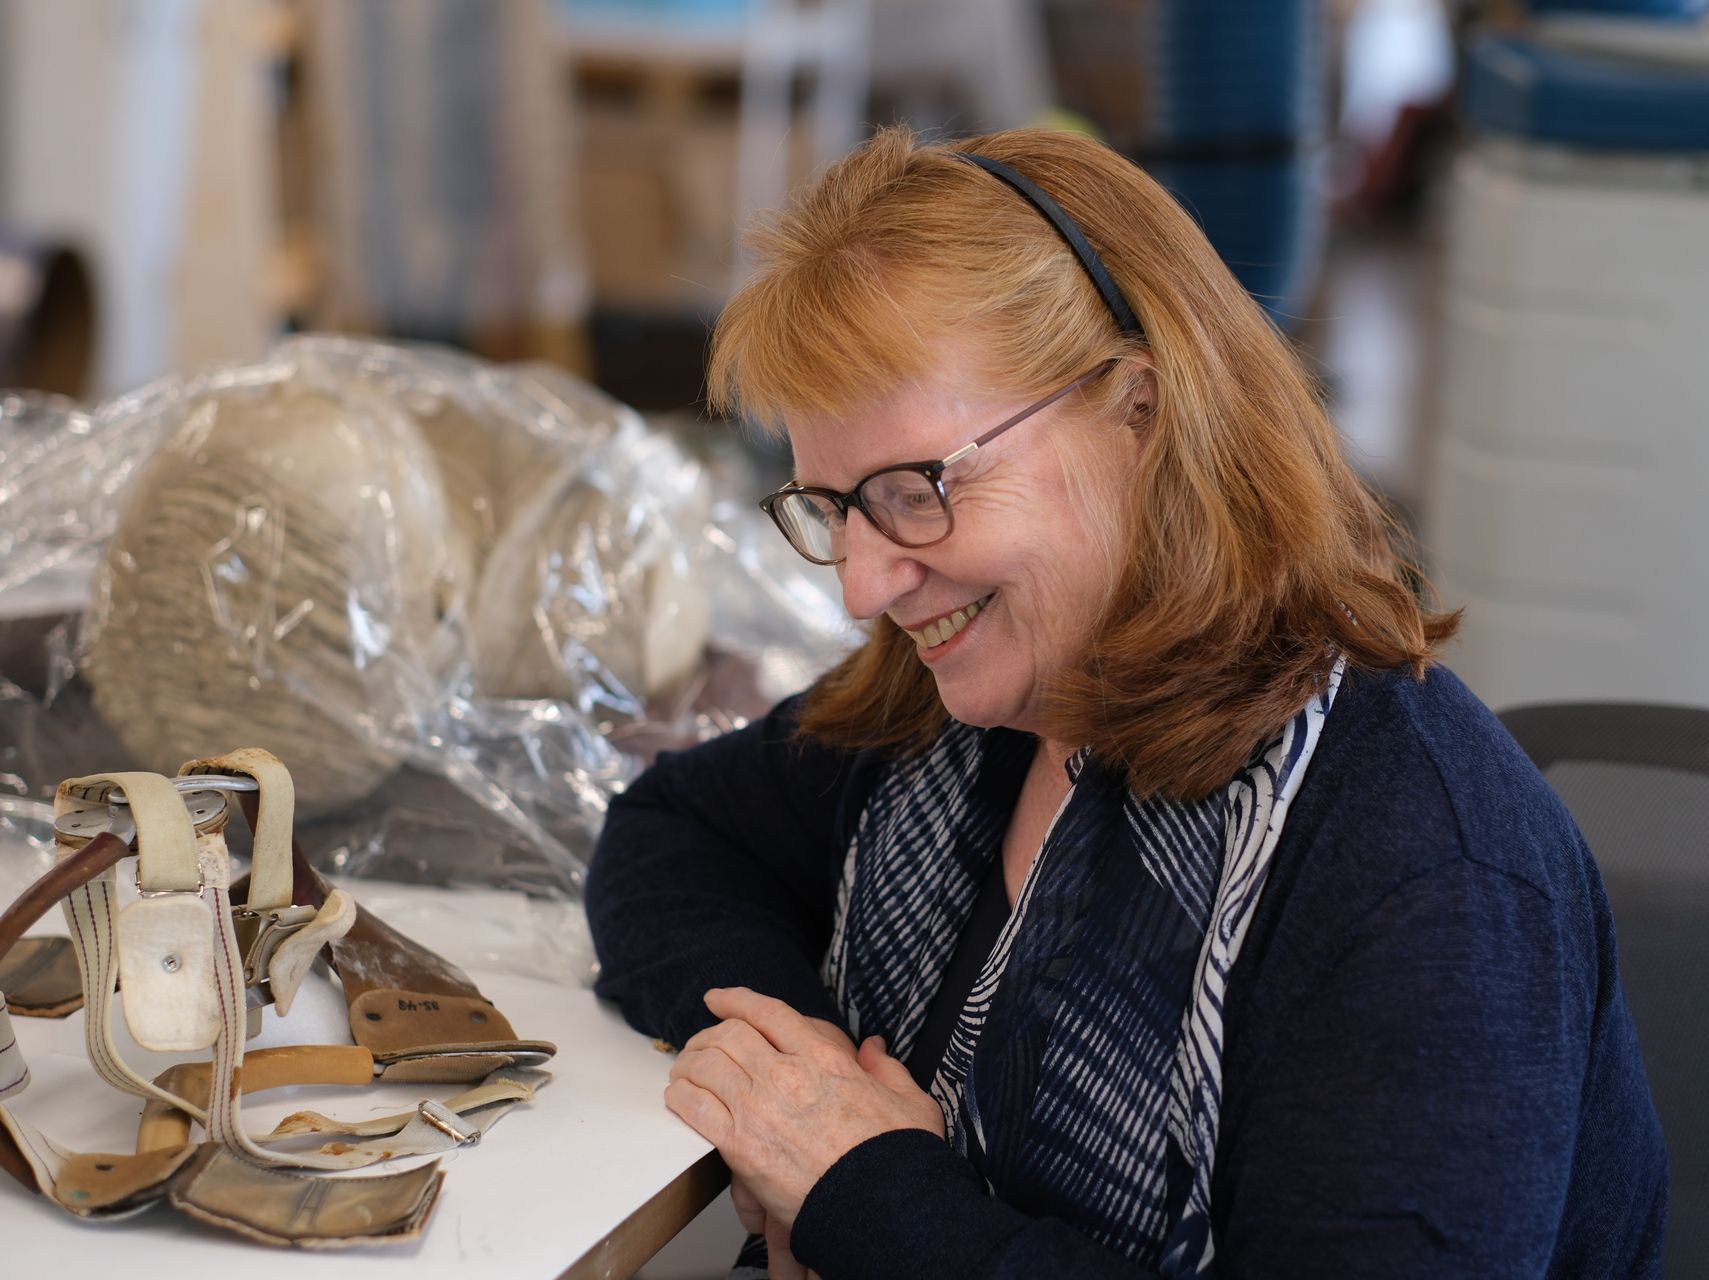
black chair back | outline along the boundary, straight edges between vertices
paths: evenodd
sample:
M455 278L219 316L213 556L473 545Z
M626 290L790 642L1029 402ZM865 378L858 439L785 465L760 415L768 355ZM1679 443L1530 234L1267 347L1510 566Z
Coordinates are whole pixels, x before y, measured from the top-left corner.
M1664 1273L1670 1280L1709 1275L1709 709L1651 704L1581 703L1526 706L1507 711L1500 718L1567 805L1597 860L1613 907L1622 980L1633 1014L1668 1149L1671 1175L1670 1216Z

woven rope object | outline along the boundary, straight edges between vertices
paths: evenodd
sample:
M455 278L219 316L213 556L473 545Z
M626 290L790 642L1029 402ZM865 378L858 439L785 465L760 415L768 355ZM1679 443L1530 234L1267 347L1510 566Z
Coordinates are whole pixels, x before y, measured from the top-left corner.
M273 387L230 390L198 401L140 477L96 579L85 666L97 709L143 768L171 774L183 762L248 740L267 744L297 778L299 809L310 815L362 799L399 764L387 743L410 740L412 714L432 700L434 682L458 649L445 618L460 616L463 591L447 532L452 526L436 462L412 420L377 398Z

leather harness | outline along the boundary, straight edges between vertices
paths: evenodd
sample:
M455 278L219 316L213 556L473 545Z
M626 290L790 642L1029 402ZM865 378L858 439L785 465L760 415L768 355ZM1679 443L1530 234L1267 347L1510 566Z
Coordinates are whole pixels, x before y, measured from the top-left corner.
M319 1248L394 1241L420 1234L443 1179L436 1162L399 1173L336 1180L318 1174L470 1145L501 1115L551 1078L538 1068L557 1051L550 1042L519 1040L508 1020L459 969L372 916L310 867L291 833L295 791L283 763L266 751L252 748L186 764L174 780L150 772L98 775L62 782L55 797L56 862L0 916L0 993L20 1015L61 1017L83 1006L90 1064L107 1084L144 1102L133 1154L70 1153L0 1105L0 1167L68 1212L89 1221L119 1221L164 1200L182 1212L264 1243ZM251 1134L241 1123L242 1096L287 1085L362 1085L379 1080L472 1085L444 1102L429 1100L402 1114L352 1123L300 1111L266 1134ZM285 1016L316 959L324 955L343 985L354 1044L245 1049L268 1003ZM109 1032L115 984L132 1037L150 1051L209 1054L146 1080L126 1066ZM224 834L234 794L253 833L252 874L233 885ZM0 1100L22 1092L30 1079L0 994ZM22 937L56 901L70 924L70 938ZM119 909L116 865L135 851L138 898Z

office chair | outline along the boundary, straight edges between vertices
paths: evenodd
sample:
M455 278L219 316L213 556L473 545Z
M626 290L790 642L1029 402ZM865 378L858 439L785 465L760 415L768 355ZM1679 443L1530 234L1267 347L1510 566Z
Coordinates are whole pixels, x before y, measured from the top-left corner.
M1668 1149L1671 1178L1670 1213L1664 1268L1668 1280L1704 1275L1709 1267L1709 709L1636 703L1564 703L1518 707L1500 717L1565 803L1598 861L1614 912L1622 980L1634 1018Z

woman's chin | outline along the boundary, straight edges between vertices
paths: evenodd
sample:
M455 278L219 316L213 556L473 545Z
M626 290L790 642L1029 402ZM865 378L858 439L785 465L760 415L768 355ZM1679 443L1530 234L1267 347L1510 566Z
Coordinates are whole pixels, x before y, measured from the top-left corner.
M938 684L939 697L949 715L958 722L980 728L997 728L1008 722L1008 712L989 696L989 691L973 690L958 686L959 681L939 679Z

